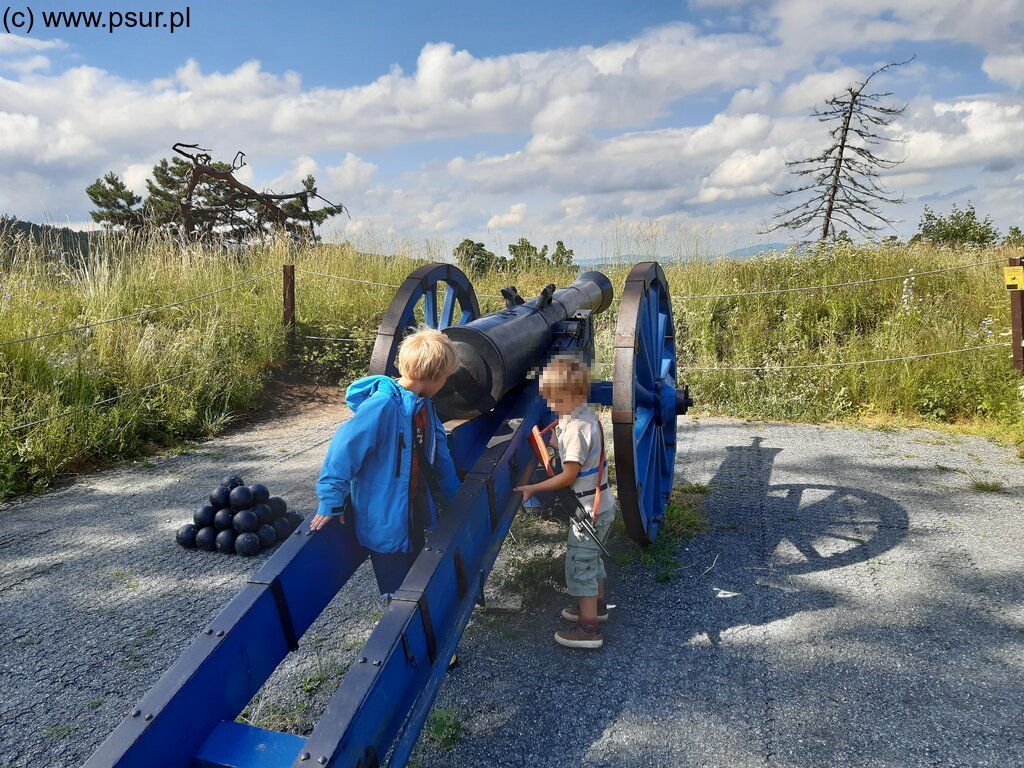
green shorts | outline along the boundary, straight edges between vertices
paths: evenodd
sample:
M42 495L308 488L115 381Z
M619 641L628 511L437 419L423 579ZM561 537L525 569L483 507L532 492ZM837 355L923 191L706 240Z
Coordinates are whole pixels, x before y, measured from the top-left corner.
M565 576L568 593L575 597L594 597L598 595L598 583L606 578L606 573L601 550L597 543L574 522L570 520L565 563ZM602 543L607 539L611 524L615 518L616 506L598 516L595 526Z

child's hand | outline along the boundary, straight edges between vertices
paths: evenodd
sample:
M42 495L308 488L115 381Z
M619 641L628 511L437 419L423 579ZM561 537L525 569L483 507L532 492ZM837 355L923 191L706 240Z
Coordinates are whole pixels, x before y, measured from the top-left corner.
M525 504L535 493L533 485L523 485L525 486L514 487L512 491L524 494L521 503Z
M331 521L334 516L315 514L310 523L310 530L315 531L319 530L326 526Z

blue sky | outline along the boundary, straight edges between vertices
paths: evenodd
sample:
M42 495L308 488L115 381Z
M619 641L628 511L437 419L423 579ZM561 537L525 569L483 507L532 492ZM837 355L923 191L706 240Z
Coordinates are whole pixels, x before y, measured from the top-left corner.
M46 30L0 35L0 211L36 221L85 223L90 209L84 186L111 169L141 192L149 169L177 141L199 142L227 160L240 148L248 154L243 179L254 186L285 190L313 171L325 196L348 205L352 219L334 219L329 237L430 242L446 248L469 236L497 249L523 235L536 241L567 240L582 254L634 249L657 240L661 250L725 249L787 237L758 233L778 207L772 194L790 183L784 161L818 152L828 136L807 112L830 95L886 62L916 56L914 63L876 81L909 109L892 131L906 141L895 151L907 161L885 178L888 187L907 202L886 212L902 221L886 233L912 235L925 203L942 212L971 201L1001 228L1024 223L1020 138L1024 133L1024 0L977 0L970 4L916 0L768 0L753 2L693 2L341 3L205 2L189 4L191 27L170 34L163 30ZM75 3L75 9L110 10L110 4ZM64 8L37 3L35 13Z

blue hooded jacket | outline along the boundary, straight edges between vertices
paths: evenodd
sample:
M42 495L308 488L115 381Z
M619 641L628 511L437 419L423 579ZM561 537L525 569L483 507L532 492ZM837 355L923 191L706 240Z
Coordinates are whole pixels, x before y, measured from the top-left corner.
M319 502L317 514L330 516L343 514L346 500L350 496L358 542L372 551L389 553L410 551L409 529L410 511L409 489L413 444L412 422L414 413L425 407L428 413L427 455L447 501L453 499L460 485L448 447L446 433L429 400L406 390L388 376L374 375L355 380L347 389L346 401L353 413L353 417L339 427L329 447L317 486ZM428 531L438 522L436 508L431 498L431 518Z

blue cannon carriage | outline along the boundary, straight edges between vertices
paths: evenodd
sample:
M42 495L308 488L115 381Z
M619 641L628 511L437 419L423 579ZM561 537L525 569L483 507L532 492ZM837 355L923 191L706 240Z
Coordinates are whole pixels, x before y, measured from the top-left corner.
M552 355L565 352L594 358L594 315L609 309L613 298L611 282L601 272L586 272L565 289L550 285L529 301L506 288L506 308L482 317L471 281L455 266L434 263L415 270L397 291L378 330L369 372L394 375L398 346L408 330L422 324L445 331L455 345L462 366L434 400L448 431L450 449L464 483L308 737L237 724L235 719L368 555L355 540L352 526L329 526L313 535L306 520L248 580L87 761L86 768L192 768L370 767L379 765L404 766L410 755L458 643L520 504L512 488L530 479L538 464L527 439L532 428L551 416L537 389L535 371ZM676 417L691 405L686 390L677 388L672 308L666 277L657 262L638 263L627 276L615 330L613 380L593 382L591 401L612 407L617 496L629 536L645 545L657 536L672 485L675 460Z

